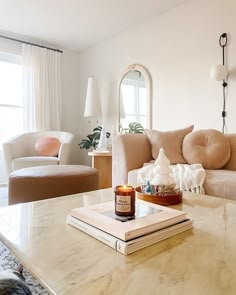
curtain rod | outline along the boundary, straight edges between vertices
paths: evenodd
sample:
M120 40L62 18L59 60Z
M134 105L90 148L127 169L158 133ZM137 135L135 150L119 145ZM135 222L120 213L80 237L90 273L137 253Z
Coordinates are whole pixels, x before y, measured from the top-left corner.
M61 50L52 48L45 46L34 43L29 42L14 38L9 37L2 35L0 35L1 38L3 38L14 41L22 43L31 45L36 46L38 47L47 49L58 52L63 53L63 51Z

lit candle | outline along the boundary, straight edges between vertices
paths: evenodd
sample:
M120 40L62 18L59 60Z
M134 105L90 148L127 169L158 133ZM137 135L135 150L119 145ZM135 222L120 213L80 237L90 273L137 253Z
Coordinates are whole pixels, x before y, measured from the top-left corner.
M120 185L115 187L115 214L119 216L134 216L135 212L135 190L132 186L126 185Z

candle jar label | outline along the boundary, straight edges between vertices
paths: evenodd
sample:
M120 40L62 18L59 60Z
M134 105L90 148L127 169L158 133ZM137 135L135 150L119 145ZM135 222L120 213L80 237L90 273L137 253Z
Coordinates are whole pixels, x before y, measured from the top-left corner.
M117 195L116 198L116 211L121 212L130 212L131 210L131 196L121 196Z
M133 187L128 185L120 185L115 187L115 214L119 216L134 216L135 214L135 191Z

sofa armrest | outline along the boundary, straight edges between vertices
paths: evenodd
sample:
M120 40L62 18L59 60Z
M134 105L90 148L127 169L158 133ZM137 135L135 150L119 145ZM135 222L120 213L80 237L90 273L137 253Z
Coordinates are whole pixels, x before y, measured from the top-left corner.
M128 172L133 169L142 168L143 164L152 160L151 150L151 146L149 140L145 134L119 134L113 138L112 151L112 183L113 187L120 184L127 184L128 180Z

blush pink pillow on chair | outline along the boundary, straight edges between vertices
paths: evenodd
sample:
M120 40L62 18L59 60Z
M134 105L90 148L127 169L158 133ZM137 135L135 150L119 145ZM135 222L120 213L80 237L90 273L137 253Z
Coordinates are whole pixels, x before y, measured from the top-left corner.
M39 138L36 143L35 145L35 149L38 155L41 156L56 156L58 155L61 143L57 138L53 137L45 136L46 137Z

